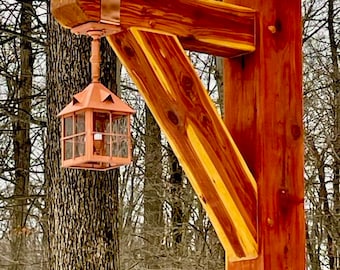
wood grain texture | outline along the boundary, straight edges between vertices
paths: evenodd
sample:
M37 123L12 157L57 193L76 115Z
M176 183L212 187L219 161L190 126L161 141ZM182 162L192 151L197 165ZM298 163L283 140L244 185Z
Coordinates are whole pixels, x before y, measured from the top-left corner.
M305 243L303 199L304 192L303 163L302 89L301 38L301 11L300 1L288 1L272 0L268 1L252 0L228 0L228 2L248 6L258 10L257 48L253 54L236 59L225 59L225 119L227 126L246 161L258 182L259 210L259 259L246 262L229 263L228 270L251 270L255 269L298 270L305 269Z
M100 22L101 0L51 0L51 11L56 20L60 23L63 27L70 28L89 22Z
M208 0L121 0L119 8L119 2L113 1L65 0L51 0L51 10L54 16L62 26L70 28L84 24L88 22L100 22L111 23L119 26L124 29L128 29L131 27L140 27L170 33L178 36L185 49L229 57L237 56L251 52L255 50L255 11L251 9L239 6L227 4L223 2Z
M180 161L192 185L208 213L210 218L223 245L228 251L228 255L233 259L257 257L256 227L257 189L255 181L226 128L216 111L208 95L179 42L176 36L144 31L134 27L129 30L108 37L109 42L135 82L158 123L167 137L176 155Z
M121 24L122 28L137 27L142 27L170 33L179 36L184 48L191 50L229 57L251 52L255 50L255 11L251 9L216 1L206 0L121 0Z

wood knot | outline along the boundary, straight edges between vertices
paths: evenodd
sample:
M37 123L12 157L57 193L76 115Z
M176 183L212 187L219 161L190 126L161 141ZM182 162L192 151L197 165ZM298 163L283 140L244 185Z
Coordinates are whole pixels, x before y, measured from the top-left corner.
M179 121L179 120L176 114L174 114L176 113L172 111L168 111L167 114L168 118L174 125L178 125Z
M205 16L205 15L201 9L195 9L193 13L193 17L197 19L200 19Z
M270 25L269 27L268 25L268 30L273 34L275 34L277 30L276 29L275 25Z
M277 32L282 32L282 24L280 19L278 19L275 21L275 25Z
M154 28L156 26L156 22L153 20L151 20L147 23L149 24L151 28Z
M267 218L267 223L268 227L272 228L274 225L274 220L270 217Z
M146 7L143 6L140 11L141 14L145 16L146 14L147 16L147 12L148 12Z
M273 34L274 34L278 33L282 31L282 24L280 20L278 19L276 20L274 25L270 25L268 26L268 30Z
M202 114L200 117L200 121L204 127L207 127L211 122L211 121L206 114Z
M294 124L294 125L291 126L291 131L292 137L296 140L300 138L301 136L301 130L299 126L299 125Z
M192 89L193 85L193 79L190 77L186 75L183 75L181 81L181 85L183 88L183 89L187 91Z
M134 49L128 46L124 46L124 48L123 48L126 54L130 57L134 57L135 56L135 52Z
M116 44L119 46L121 46L121 41L117 36L115 39Z
M287 214L292 208L304 203L304 199L303 196L300 197L294 194L291 194L288 189L284 188L280 188L278 192L279 203L281 210L283 214Z

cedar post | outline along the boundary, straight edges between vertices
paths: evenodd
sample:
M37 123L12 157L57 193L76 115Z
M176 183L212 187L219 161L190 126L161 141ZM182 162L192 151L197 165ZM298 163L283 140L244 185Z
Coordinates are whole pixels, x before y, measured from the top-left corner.
M251 54L237 58L225 60L225 120L226 124L255 178L258 186L258 231L259 257L254 260L235 262L229 262L228 270L272 269L281 270L285 269L300 270L305 269L305 241L303 200L304 196L303 157L302 93L301 2L295 1L269 0L265 1L255 0L232 0L227 3L243 5L257 10L256 45L256 51Z

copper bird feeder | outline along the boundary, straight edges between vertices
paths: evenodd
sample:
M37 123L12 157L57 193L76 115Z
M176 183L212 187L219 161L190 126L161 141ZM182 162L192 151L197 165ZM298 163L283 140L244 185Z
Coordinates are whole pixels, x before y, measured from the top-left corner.
M61 119L61 139L62 167L73 168L99 170L106 170L116 168L131 163L131 150L130 117L135 111L99 82L100 72L100 45L101 31L93 31L86 33L92 36L91 51L92 82L81 92L73 96L72 102L67 105L58 115Z

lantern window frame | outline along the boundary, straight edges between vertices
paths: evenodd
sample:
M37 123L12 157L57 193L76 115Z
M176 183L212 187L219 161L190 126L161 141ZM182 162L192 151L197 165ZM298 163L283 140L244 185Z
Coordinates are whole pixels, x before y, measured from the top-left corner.
M60 140L62 149L62 167L87 169L104 170L116 168L130 163L132 157L131 128L131 113L110 110L91 108L84 108L78 111L75 111L62 115L62 128L61 132L62 136ZM109 147L108 155L105 153L101 155L96 155L94 149L95 140L94 138L95 134L101 134L103 143L105 148L105 136L109 137L108 145ZM95 123L95 113L104 113L109 117L108 130L100 131L96 130ZM84 131L76 133L77 127L76 116L81 114L84 114ZM76 142L75 138L84 136L83 144L84 146L82 155L77 155ZM68 118L72 118L72 134L66 136L66 127L65 120ZM66 145L68 140L71 140L72 146L71 157L66 159L67 149ZM125 126L120 125L118 129L114 131L114 118L118 121L124 119ZM121 145L122 141L125 145L125 152L123 156L118 149L122 149ZM114 145L114 138L118 139L118 147ZM118 154L114 156L114 149L116 149ZM127 132L120 132L124 130Z

